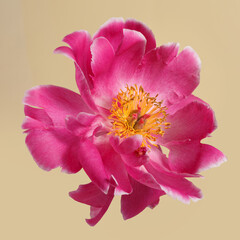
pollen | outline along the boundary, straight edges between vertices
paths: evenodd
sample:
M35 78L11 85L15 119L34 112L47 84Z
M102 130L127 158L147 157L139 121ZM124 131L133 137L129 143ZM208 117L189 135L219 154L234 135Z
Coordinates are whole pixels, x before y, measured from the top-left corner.
M113 100L109 118L112 122L112 129L110 133L112 133L122 138L126 138L138 134L143 136L143 141L141 147L150 147L150 145L156 145L157 134L163 136L165 132L164 130L170 127L170 123L166 122L167 113L166 112L167 108L164 106L162 106L162 101L158 102L157 99L158 95L151 97L149 93L145 92L141 86L139 87L136 85L130 87L127 85L125 91L121 90L118 94Z

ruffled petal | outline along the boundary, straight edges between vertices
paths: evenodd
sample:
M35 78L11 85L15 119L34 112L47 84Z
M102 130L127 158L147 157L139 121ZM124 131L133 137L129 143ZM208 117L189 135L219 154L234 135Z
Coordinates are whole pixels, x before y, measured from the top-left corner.
M121 212L123 216L124 220L126 220L133 217L137 215L141 212L147 207L152 207L153 205L156 206L159 201L160 196L164 195L165 193L164 191L151 188L148 187L140 183L133 180L132 181L133 191L131 194L127 195L123 195L121 198Z
M110 138L110 142L115 151L119 153L120 154L129 154L133 152L139 148L141 146L142 142L142 136L140 135L136 135L129 137L125 139L120 142L120 141L119 137L115 136L111 136Z
M105 168L113 177L117 183L116 191L117 190L119 191L117 192L126 193L130 193L132 192L132 188L129 179L127 171L123 162L120 155L114 151L112 147L109 143L103 142L97 146L102 158Z
M174 112L173 115L170 111L170 115L167 117L167 121L171 124L169 129L166 129L164 136L159 139L163 143L174 141L195 140L200 140L208 136L212 132L216 129L216 122L213 110L206 104L202 101L198 101L197 98L192 98L191 96L191 101L186 100L187 104L183 103L186 101L183 101L182 108L179 107L179 110Z
M155 48L156 46L156 41L153 33L145 24L134 19L127 19L124 25L124 28L127 29L134 30L139 32L143 34L147 41L146 46L146 52L147 52Z
M201 145L199 141L187 141L185 142L181 142L169 144L168 147L170 151L169 154L169 162L170 168L174 171L181 173L196 173L198 168L198 160L200 155L201 149Z
M81 96L67 89L55 86L49 85L39 86L33 88L26 92L25 96L23 101L25 105L32 106L43 109L51 119L53 121L54 125L61 126L65 125L65 119L67 115L77 116L78 112L86 112L90 113L92 112L82 99Z
M146 169L143 165L138 167L132 167L128 165L126 165L126 168L129 175L138 182L142 183L144 185L148 186L148 187L161 190L161 188L159 184L155 179Z
M216 167L220 165L227 160L222 152L215 148L211 146L206 144L202 144L198 141L187 141L183 142L172 143L168 145L170 151L169 154L169 164L172 170L181 173L187 173L194 174L202 171L212 167Z
M158 182L162 189L164 191L169 195L183 202L188 203L189 203L190 199L196 200L201 198L202 196L201 191L189 181L184 178L183 177L176 174L162 171L163 172L161 172L157 170L149 163L148 162L145 166L147 170L155 179Z
M107 39L113 47L114 51L116 52L118 49L122 41L123 37L123 33L124 19L122 18L112 18L107 21L107 22L103 24L95 34L93 38L94 39L101 37L103 37Z
M92 40L90 35L87 31L81 30L82 31L77 31L70 34L64 37L63 41L65 42L71 47L74 58L76 62L80 68L88 82L89 87L91 88L92 86L92 81L90 77L91 73L92 73L91 68L90 61L91 63L91 56L90 47L92 43ZM65 56L66 54L69 58L71 56L70 51L66 52L66 49L62 52ZM60 49L57 50L57 54L58 53Z
M221 165L222 163L227 161L227 159L225 155L220 151L214 147L206 144L201 144L201 153L199 159L198 170L196 171L200 172L208 169L213 167L217 167Z
M100 153L99 152L95 145L89 140L88 139L84 139L84 140L80 142L78 148L78 152L81 164L84 170L89 177L102 191L106 192L109 186L109 178L105 170Z
M63 128L48 128L50 129L42 128L36 128L27 131L26 143L32 155L38 166L48 171L57 167L61 166L65 171L70 172L76 172L81 169L81 165L74 155L75 152L70 152L74 149L71 149L74 144L76 139Z
M112 46L106 38L100 37L98 38L96 38L91 46L92 59L91 63L92 69L94 76L98 76L107 72L110 68L112 64L115 54L114 50Z
M77 201L85 204L90 205L90 213L91 219L86 219L86 222L91 226L93 226L97 224L101 219L107 210L114 196L114 189L116 189L112 186L110 186L107 194L104 194L95 184L91 183L83 185L82 186L81 184L77 190L69 193L70 197Z
M141 84L146 92L151 92L152 96L153 95L159 94L159 99L164 101L165 105L169 105L186 96L190 95L199 83L200 69L200 60L198 56L191 47L187 47L177 56L178 45L174 43L164 45L151 51L147 54L145 56L138 70L133 78L137 84Z
M145 37L140 33L133 30L124 29L123 32L124 36L121 45L114 58L111 64L108 61L108 65L112 67L107 69L109 70L94 77L93 80L94 84L94 88L92 92L97 103L99 105L103 107L110 108L112 103L113 97L116 97L120 89L124 89L129 82L137 68L144 54L145 49L146 41ZM106 54L109 54L109 47L105 47Z
M28 122L31 119L29 118L36 120L34 121L38 121L43 124L41 125L46 128L52 126L53 126L53 124L52 120L49 116L44 109L34 108L27 105L25 105L24 108L24 112L26 117L28 117ZM27 129L36 128L33 126L34 127L24 125L22 127L23 129ZM26 123L27 121L25 121L25 125Z

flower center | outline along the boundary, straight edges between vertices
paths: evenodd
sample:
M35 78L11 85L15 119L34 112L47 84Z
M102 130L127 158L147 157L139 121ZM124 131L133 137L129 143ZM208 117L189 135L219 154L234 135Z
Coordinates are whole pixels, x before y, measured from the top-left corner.
M113 133L121 138L126 138L138 134L143 136L142 147L146 146L150 147L149 143L155 145L154 143L156 140L156 135L161 135L162 137L164 133L164 129L169 128L170 123L166 122L166 107L162 107L162 101L158 103L156 99L158 95L154 97L150 97L150 94L143 90L141 85L138 89L137 85L135 85L130 87L126 85L126 91L120 91L115 99L113 99L112 107L110 111L111 113L109 119L113 121L112 124L112 131L109 133Z

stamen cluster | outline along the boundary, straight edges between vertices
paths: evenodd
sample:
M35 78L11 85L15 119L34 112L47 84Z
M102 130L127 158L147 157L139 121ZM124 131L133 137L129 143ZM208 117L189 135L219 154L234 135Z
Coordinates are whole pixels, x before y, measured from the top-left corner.
M113 121L112 124L112 133L122 138L126 138L138 134L143 136L142 146L149 146L149 143L155 145L154 143L156 140L156 135L164 135L164 129L169 128L170 123L166 122L166 107L162 106L162 102L157 102L157 95L154 97L150 97L150 93L144 92L142 86L139 86L135 85L130 87L126 85L126 91L120 90L116 98L113 99L112 107L110 111L111 113L109 119Z

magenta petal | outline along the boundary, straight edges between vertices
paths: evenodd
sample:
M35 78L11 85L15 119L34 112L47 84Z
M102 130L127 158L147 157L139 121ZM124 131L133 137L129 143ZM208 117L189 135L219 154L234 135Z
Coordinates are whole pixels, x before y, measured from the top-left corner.
M32 155L39 167L43 168L43 169L48 171L59 166L62 166L68 153L69 147L73 144L74 139L66 130L62 129L55 129L52 128L48 129L32 129L27 132L26 143Z
M63 41L67 43L71 48L76 62L80 68L88 82L89 87L91 88L92 86L92 81L89 77L91 73L91 65L90 67L91 57L90 46L92 42L91 36L90 35L87 31L81 30L82 31L77 31L70 34L64 37Z
M83 185L80 185L77 190L69 193L70 197L77 201L91 206L90 209L90 213L91 219L86 219L86 222L91 226L93 226L97 224L101 219L107 210L114 196L114 189L115 189L112 185L110 186L107 194L104 194L96 185L91 182L91 183Z
M112 46L106 38L100 37L98 38L96 38L91 46L92 60L91 64L93 73L96 76L100 75L102 72L103 74L105 73L109 70L112 64L115 54L114 50Z
M132 192L132 188L130 183L129 180L128 174L126 170L125 166L119 154L115 152L111 146L112 145L110 145L106 143L102 143L104 144L98 146L99 151L102 157L104 165L108 172L113 176L116 181L118 186L118 190L120 190L126 193L130 193Z
M169 64L177 55L179 47L179 44L177 43L170 43L160 46L158 53L160 58L161 58L161 59L165 64Z
M34 108L27 105L24 106L24 111L25 115L42 123L44 124L42 125L46 127L50 126L53 126L53 123L51 119L48 115L44 109ZM32 127L27 127L29 128L31 128ZM25 128L26 128L26 127L22 127Z
M81 95L86 104L87 104L92 111L97 112L98 112L97 106L96 105L92 97L90 90L89 85L85 76L82 71L80 67L75 63L75 76L77 84L78 87Z
M127 169L129 175L138 182L142 183L142 184L147 186L151 188L157 189L161 189L160 185L158 183L155 179L146 169L143 165L138 167L132 167L128 165L126 165L126 169Z
M103 37L107 39L111 44L112 45L115 52L116 52L118 48L122 41L123 36L123 32L124 20L121 18L112 18L107 21L107 22L103 24L100 28L95 34L93 38L94 39L101 37Z
M127 19L124 25L124 28L127 29L134 30L139 32L143 34L147 41L146 46L146 52L150 51L150 50L155 48L156 46L156 41L152 31L144 24L141 22L137 21L134 19Z
M151 188L148 187L140 183L133 180L132 183L133 188L133 192L131 194L127 195L122 195L121 200L121 212L123 216L124 220L126 220L133 217L137 215L144 210L148 206L152 207L153 205L156 206L159 201L160 196L164 195L165 193L164 191Z
M214 131L216 127L216 123L214 113L212 109L207 105L201 102L194 100L184 107L173 114L168 116L167 121L171 123L170 128L166 130L162 140L165 143L172 141L179 141L191 139L192 140L199 140L204 138Z
M64 46L63 46L56 48L54 51L55 54L62 54L74 61L76 61L74 54L71 48Z
M199 141L187 141L185 142L181 142L169 144L168 145L169 151L170 149L169 156L169 164L172 170L181 173L192 173L192 174L197 172L198 165L198 161L200 154L200 150L201 145Z
M129 82L135 72L137 68L140 63L145 51L146 40L142 34L133 30L124 29L123 32L124 36L121 44L118 51L117 51L110 68L105 74L102 74L93 78L94 85L94 89L92 91L94 98L100 106L105 107L109 109L111 107L113 98L117 95L121 88L125 88L127 83Z
M197 200L195 199L200 199L202 196L201 191L189 181L182 177L176 174L172 173L164 172L160 172L151 166L152 165L148 163L144 165L146 166L146 168L151 175L152 173L152 175L160 185L163 190L169 195L182 201L186 203L189 203L190 199Z
M199 83L200 67L200 62L199 58L192 48L187 47L177 56L178 45L173 43L171 44L164 45L149 52L145 56L134 77L135 81L139 83L143 86L144 90L153 94L151 95L159 94L159 100L163 100L165 104L171 104L176 101L186 96L190 95Z
M90 213L91 219L86 219L86 222L91 226L93 226L97 224L101 219L104 215L108 209L111 203L114 196L114 192L115 188L111 185L110 186L106 197L105 204L102 208L91 207L90 209Z
M114 150L120 154L128 154L133 152L139 148L141 146L142 142L142 136L140 135L135 135L130 137L129 137L125 139L121 142L118 140L120 140L119 137L115 136L111 136L110 138L110 142L114 149Z
M106 192L109 186L109 180L104 167L101 156L98 150L94 144L90 141L90 140L86 139L79 143L78 150L78 152L81 164L86 173L93 182L101 189L105 192Z
M96 207L102 207L105 205L106 199L106 194L103 193L93 182L83 185L79 185L78 189L75 191L70 192L69 195L72 198L76 201L89 205Z
M54 124L63 126L65 123L65 117L68 115L76 116L80 112L91 112L91 111L84 102L81 97L81 96L67 89L55 86L49 85L44 86L38 86L33 88L26 92L25 96L23 101L25 105L33 106L35 107L44 109L45 111L52 120Z
M227 160L224 154L220 151L212 146L206 144L202 144L201 147L201 152L199 160L198 172L200 172L208 169L213 167L217 167Z

